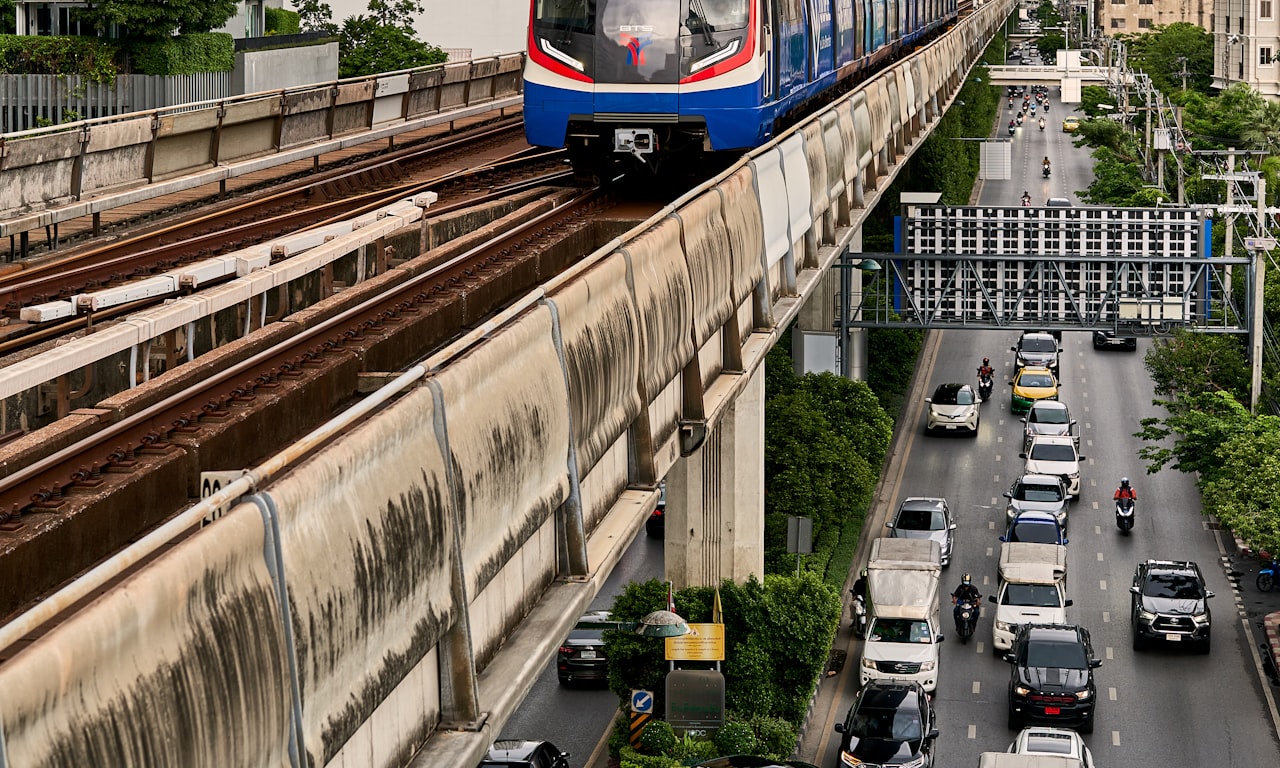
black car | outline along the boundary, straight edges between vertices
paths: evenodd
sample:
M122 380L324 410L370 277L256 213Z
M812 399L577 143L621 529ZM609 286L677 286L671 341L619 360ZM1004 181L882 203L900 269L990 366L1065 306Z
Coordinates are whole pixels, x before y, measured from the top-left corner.
M1056 376L1059 368L1059 347L1058 340L1051 334L1047 332L1024 332L1016 345L1010 348L1015 352L1015 370L1026 366L1041 366L1049 368Z
M559 647L556 661L558 681L561 685L584 682L607 683L608 665L602 637L603 629L574 628ZM582 616L582 621L593 622L609 621L608 611L595 611Z
M919 683L870 681L861 689L844 722L835 724L835 731L842 734L840 745L840 765L877 766L933 766L933 746L938 735L933 710L928 696Z
M1137 341L1136 337L1130 336L1120 336L1111 331L1103 330L1095 330L1092 334L1092 344L1095 349L1100 349L1116 347L1128 350L1137 350Z
M569 768L568 753L559 751L550 741L501 740L493 743L485 757L479 764L478 768Z
M1081 733L1092 733L1094 724L1096 689L1092 670L1100 666L1102 662L1094 656L1089 634L1085 628L1073 625L1041 624L1026 624L1019 628L1010 651L1003 658L1013 666L1009 688L1008 727L1016 729L1029 721L1077 727Z
M1207 600L1215 595L1207 589L1197 563L1190 561L1149 560L1137 565L1131 590L1131 618L1133 634L1133 649L1139 650L1152 640L1192 644L1202 653L1210 652L1211 630L1211 615Z

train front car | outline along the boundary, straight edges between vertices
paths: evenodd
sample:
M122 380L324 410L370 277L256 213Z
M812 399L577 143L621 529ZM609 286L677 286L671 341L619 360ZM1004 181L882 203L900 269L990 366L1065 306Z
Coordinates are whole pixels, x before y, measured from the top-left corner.
M634 159L657 173L686 161L706 151L739 150L763 143L773 122L763 106L765 59L757 29L756 0L532 0L525 79L525 125L527 139L535 146L568 147L576 172L607 177L620 160Z

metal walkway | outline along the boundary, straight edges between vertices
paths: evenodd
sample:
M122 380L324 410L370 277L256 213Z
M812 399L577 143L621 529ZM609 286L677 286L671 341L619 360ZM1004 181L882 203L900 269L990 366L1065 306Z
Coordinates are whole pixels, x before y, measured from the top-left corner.
M998 86L1039 84L1058 85L1065 79L1074 79L1089 83L1108 82L1108 74L1113 71L1106 67L1092 66L1076 66L1066 67L1059 65L1030 66L1024 65L996 65L987 67L991 84Z

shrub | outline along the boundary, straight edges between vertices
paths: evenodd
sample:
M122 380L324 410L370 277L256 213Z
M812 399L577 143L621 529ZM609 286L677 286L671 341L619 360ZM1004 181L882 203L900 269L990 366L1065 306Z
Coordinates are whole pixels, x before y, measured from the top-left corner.
M780 760L785 759L795 752L797 740L797 734L794 726L780 718L765 716L758 716L751 719L751 724L757 739L757 754L774 759Z
M744 722L736 720L730 720L716 732L714 739L715 743L723 755L746 754L754 754L758 743L750 725Z
M681 768L682 764L680 760L660 755L649 755L643 754L628 746L622 749L619 758L620 768Z
M701 762L717 757L722 754L715 742L703 739L697 739L686 733L676 744L670 752L670 756L676 759L684 761L695 759Z
M100 83L111 82L120 71L116 61L120 51L114 42L92 37L0 35L0 72L8 74L34 74L79 75Z
M199 33L178 36L156 41L135 44L131 52L135 71L141 74L162 75L181 75L205 72L220 72L231 71L234 66L234 42L231 36L225 33Z
M266 7L265 12L265 30L267 35L285 35L298 34L301 30L299 13L280 8Z
M677 739L671 726L668 722L661 720L652 720L646 725L641 733L640 742L640 751L648 755L665 755L676 745Z
M611 757L617 758L624 747L629 747L630 729L630 720L626 713L620 710L615 718L611 732L607 742L608 752Z

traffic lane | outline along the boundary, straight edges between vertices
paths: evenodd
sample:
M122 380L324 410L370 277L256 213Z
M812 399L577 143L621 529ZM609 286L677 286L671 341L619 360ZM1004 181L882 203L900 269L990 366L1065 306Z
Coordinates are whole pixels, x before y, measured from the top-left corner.
M1068 116L1079 116L1074 105L1062 103L1051 86L1049 98L1053 119L1046 118L1046 129L1040 132L1035 122L1024 120L1024 124L1016 129L1011 142L1011 178L1007 180L988 180L984 182L979 205L1018 206L1024 192L1030 193L1034 206L1041 206L1051 197L1066 198L1079 205L1077 191L1086 188L1093 179L1091 154L1088 149L1074 147L1074 134L1062 132L1061 120ZM1015 100L1015 110L1005 112L1002 120L998 119L996 136L1008 138L1007 122L1016 114L1020 101ZM1042 163L1045 156L1051 160L1051 175L1046 179L1042 173Z
M594 750L610 729L618 708L618 698L606 686L563 686L559 684L553 656L525 699L501 731L501 738L548 740L562 750L570 753L569 768L586 768ZM663 541L646 535L643 527L620 559L590 606L590 610L608 610L627 583L663 577Z

